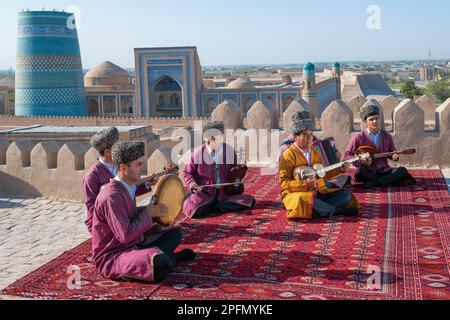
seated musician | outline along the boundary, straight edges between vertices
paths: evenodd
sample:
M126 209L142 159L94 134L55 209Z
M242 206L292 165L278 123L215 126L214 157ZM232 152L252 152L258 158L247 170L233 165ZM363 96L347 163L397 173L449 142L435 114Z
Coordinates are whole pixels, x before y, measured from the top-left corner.
M351 185L352 177L347 174L345 175L341 175L337 178L329 181L329 182L334 184L336 187L341 188L346 185ZM279 157L282 157L285 151L289 149L290 146L294 144L295 140L295 136L291 133L282 143L280 149ZM307 116L308 112L304 113L305 112L297 112L292 114L290 118L290 124L300 121ZM336 163L342 161L342 153L336 149L334 155ZM313 138L313 143L319 142L319 138L313 135L312 140ZM329 165L334 164L333 162Z
M102 186L108 183L113 178L117 175L117 169L113 162L111 152L112 147L119 141L119 132L117 128L111 127L93 136L90 142L91 146L99 152L99 159L85 174L82 181L84 203L85 203L87 210L87 217L85 223L90 234L92 231L92 221L95 202ZM154 183L151 181L147 181L138 187L137 196L145 194L151 191L151 188Z
M348 169L347 165L333 171L329 172L325 178L313 178L303 181L297 180L294 176L294 169L298 167L312 167L316 164L323 164L323 160L317 150L311 148L314 126L308 112L302 112L301 117L291 124L291 128L294 138L294 143L285 151L280 159L279 171L279 175L283 202L287 210L287 217L290 219L309 219L341 215L352 216L357 216L359 212L359 205L355 197L348 191L344 189L337 189L334 185L329 183L329 180L343 173Z
M282 156L285 151L295 142L295 138L293 134L290 134L282 143L280 149L280 156ZM297 121L302 120L303 114L303 112L295 112L290 118L290 123L299 122ZM337 150L335 156L337 160L337 161L341 161L342 157L342 153L338 151ZM319 141L319 138L313 135L313 142Z
M377 105L369 104L361 109L360 113L361 119L365 122L367 129L352 136L352 138L345 155L346 159L354 157L360 148L367 146L372 148L379 153L393 152L397 152L393 138L388 132L380 129L380 109ZM382 186L386 186L398 183L406 185L415 184L415 179L411 176L406 168L401 167L393 169L390 166L387 158L374 160L370 158L354 163L358 168L355 179L359 182L363 182L366 189ZM390 160L397 162L400 160L399 155L395 154Z
M118 169L117 176L101 189L95 204L92 228L92 248L93 260L98 271L106 278L114 280L138 280L148 282L161 282L167 277L170 270L180 262L195 259L194 251L187 249L174 254L174 252L181 242L182 236L180 229L172 228L164 228L153 222L153 218L164 216L167 210L165 206L159 205L137 208L135 195L137 189L136 185L145 167L145 145L141 142L125 142L114 145L112 152L112 158Z
M235 151L232 146L223 143L224 124L221 120L217 122L212 122L204 123L203 128L204 143L193 151L191 157L184 170L184 179L185 185L192 191L188 195L183 207L184 212L187 216L196 218L203 217L209 214L218 212L222 213L243 211L253 208L256 203L252 196L243 194L243 189L239 192L228 191L231 188L218 187L206 187L209 185L218 185L226 183L235 182L230 180L231 171L237 166L237 156Z

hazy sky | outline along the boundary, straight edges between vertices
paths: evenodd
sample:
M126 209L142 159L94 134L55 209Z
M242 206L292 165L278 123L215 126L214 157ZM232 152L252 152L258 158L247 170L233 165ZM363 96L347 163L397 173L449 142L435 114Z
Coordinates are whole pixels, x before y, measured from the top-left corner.
M91 68L106 59L125 67L134 67L134 47L183 46L197 46L202 65L301 63L307 61L325 61L426 59L430 49L434 58L450 58L450 20L448 16L450 9L450 2L439 0L416 1L404 0L353 0L343 1L321 0L271 0L129 0L125 1L113 0L52 1L48 0L0 1L0 26L2 31L0 41L0 70L15 66L17 15L24 7L39 11L44 7L50 9L65 9L76 5L80 12L80 42L84 68ZM370 5L377 5L381 11L381 30L370 30L367 26L368 15L367 10Z

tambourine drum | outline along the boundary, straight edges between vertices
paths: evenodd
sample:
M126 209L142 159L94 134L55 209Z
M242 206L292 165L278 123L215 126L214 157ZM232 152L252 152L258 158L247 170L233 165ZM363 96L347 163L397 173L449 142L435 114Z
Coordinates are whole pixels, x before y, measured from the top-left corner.
M175 175L168 175L161 178L157 184L153 196L154 204L161 204L167 206L168 210L166 217L152 219L157 223L164 226L168 226L173 224L182 211L185 195L183 183L179 177Z

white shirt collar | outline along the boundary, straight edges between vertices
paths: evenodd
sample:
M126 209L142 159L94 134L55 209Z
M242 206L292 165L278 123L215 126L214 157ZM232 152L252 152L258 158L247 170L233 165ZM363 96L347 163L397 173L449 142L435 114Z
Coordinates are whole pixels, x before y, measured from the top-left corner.
M116 175L114 179L116 181L120 183L126 188L130 195L133 200L135 197L136 192L137 188L135 185L129 185L123 180L118 176Z
M305 151L301 148L294 142L294 145L304 154L309 154L311 152L311 148L307 148L309 149L306 151Z
M304 156L307 160L308 161L308 165L311 165L311 148L308 148L307 152L302 149L294 142L294 144L297 148Z
M217 157L222 154L223 149L223 145L222 142L219 146L218 150L216 150L215 155L215 157ZM209 154L210 155L211 155L213 150L207 145L206 146L207 150Z
M379 129L377 134L373 134L370 130L371 129L367 129L367 130L369 134L369 135L378 136L381 134L381 130Z
M116 167L110 164L103 159L102 160L100 157L99 162L103 165L110 171L113 176L115 176L117 174L117 170Z

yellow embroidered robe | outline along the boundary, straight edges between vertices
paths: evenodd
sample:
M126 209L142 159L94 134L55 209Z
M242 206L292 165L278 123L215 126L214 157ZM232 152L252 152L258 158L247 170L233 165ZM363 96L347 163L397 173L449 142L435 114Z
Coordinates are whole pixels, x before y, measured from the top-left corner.
M321 179L317 179L318 190L309 188L306 181L298 181L293 176L294 169L303 166L308 166L308 161L293 143L283 154L280 158L279 177L280 186L281 186L282 199L287 211L287 217L290 219L313 219L313 208L314 200L318 192L323 194L332 193L340 189L327 189L326 182L336 177L342 173L340 169L338 169L328 172L325 178ZM311 166L324 163L318 151L313 148L311 150ZM349 207L360 207L355 197L352 196L352 200Z

